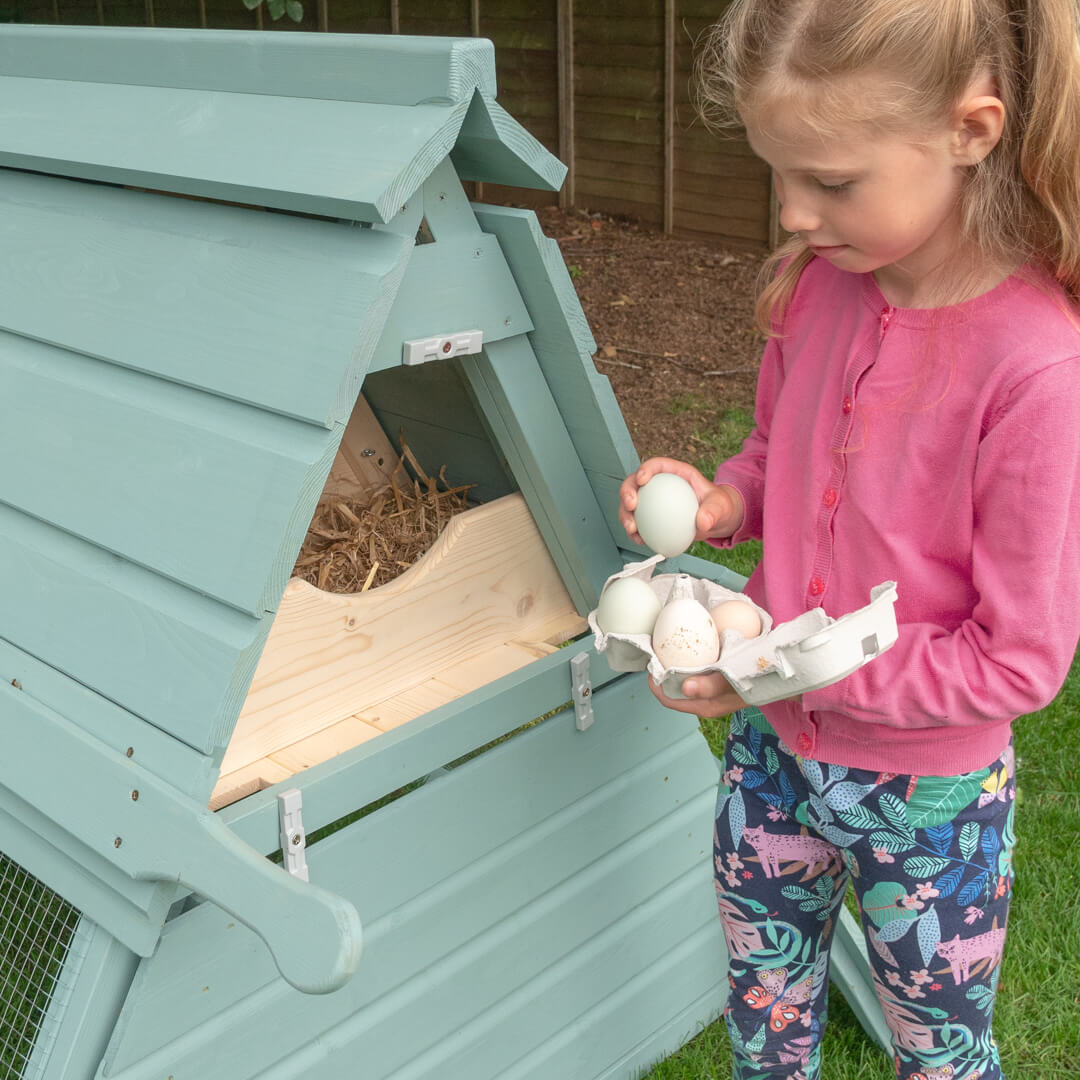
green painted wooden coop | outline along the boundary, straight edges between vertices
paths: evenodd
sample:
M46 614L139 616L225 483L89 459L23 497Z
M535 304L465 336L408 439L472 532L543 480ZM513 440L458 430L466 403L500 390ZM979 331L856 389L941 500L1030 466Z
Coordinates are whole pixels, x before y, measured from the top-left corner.
M711 823L718 771L694 720L662 710L639 675L615 675L581 632L605 578L634 557L615 517L617 485L637 461L562 261L530 211L469 203L463 180L557 189L564 168L496 104L492 44L482 40L14 26L0 30L0 755L0 1073L23 1080L214 1080L633 1077L691 1037L723 1007L726 958L710 889ZM473 484L474 506L451 520L429 553L388 585L336 596L289 576L320 497L370 491L394 472L398 439L451 484ZM857 948L840 954L841 978L859 984ZM697 573L728 573L686 558Z

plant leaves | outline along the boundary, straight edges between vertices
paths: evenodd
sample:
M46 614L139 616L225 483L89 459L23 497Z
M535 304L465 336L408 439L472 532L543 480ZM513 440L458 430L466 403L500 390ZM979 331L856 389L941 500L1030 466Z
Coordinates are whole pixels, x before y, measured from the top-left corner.
M858 804L837 813L843 823L851 827L865 831L876 829L886 829L886 824L884 820L864 805Z
M834 811L842 812L856 805L869 793L874 790L874 785L862 785L847 781L836 784L824 793L824 800Z
M747 766L754 766L758 764L757 758L747 746L737 742L730 746L730 755L737 763Z
M899 907L899 900L907 894L907 890L900 883L893 881L880 881L864 893L860 901L863 912L876 926L880 927L893 921L910 921L917 918L917 913L908 909Z
M985 892L987 873L983 871L968 883L957 895L957 901L960 906L967 906L975 903L975 901L983 896Z
M915 845L908 838L889 831L878 831L871 833L869 841L872 848L883 850L892 854L904 853L911 850Z
M745 803L740 789L736 789L727 801L728 819L728 824L735 852L738 851L743 835L746 819Z
M974 772L952 777L919 776L908 806L907 819L914 828L924 828L954 819L959 810L967 806L978 797L982 783L991 773L989 767Z
M964 866L956 866L944 874L934 882L934 888L938 890L940 898L944 898L950 896L958 887L963 878Z
M970 861L976 851L980 834L980 827L976 821L968 821L962 826L959 838L959 846L961 853L965 859Z
M879 808L890 825L899 833L907 837L910 844L914 845L915 837L907 815L907 805L897 796L891 792L884 792L879 800Z
M815 788L820 791L824 785L824 780L820 766L818 762L812 759L801 759L801 765L802 771L809 783Z
M936 954L936 950L941 941L940 922L935 908L931 905L921 916L918 921L917 937L924 964L927 968Z
M894 942L905 936L914 923L914 920L900 918L892 920L883 924L877 934L879 940L885 942Z
M851 846L860 839L858 834L846 832L831 824L825 824L820 830L822 836L830 842L839 847L843 848Z
M782 770L779 774L779 781L785 807L793 810L798 800L793 787L785 772Z
M770 775L777 773L780 769L780 765L779 758L775 749L771 746L765 747L765 758L767 770Z
M922 880L932 880L934 876L947 869L950 864L950 860L940 857L919 854L910 857L903 862L904 871L912 877Z
M741 781L741 785L753 790L761 786L766 782L768 778L766 774L758 770L748 770L744 771Z
M297 23L301 22L303 18L303 5L296 0L286 0L286 11L290 18Z
M937 825L929 826L925 831L932 846L937 853L943 855L947 853L955 832L952 822L945 822Z

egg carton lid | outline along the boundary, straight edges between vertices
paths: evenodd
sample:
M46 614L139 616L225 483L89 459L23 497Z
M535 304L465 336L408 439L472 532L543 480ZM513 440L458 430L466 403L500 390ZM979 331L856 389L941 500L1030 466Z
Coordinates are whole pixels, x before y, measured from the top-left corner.
M731 629L722 632L720 659L704 668L665 668L653 651L650 635L605 633L597 625L594 610L587 617L598 651L605 653L609 664L616 671L648 671L669 698L684 698L682 682L692 675L720 671L748 704L759 705L781 700L837 682L881 654L897 641L898 631L895 615L896 583L888 580L870 589L870 604L835 619L819 608L810 609L794 619L775 625L770 614L746 596L710 580L690 577L693 597L710 609L727 599L737 599L752 606L762 618L762 634L749 640ZM664 556L654 556L647 560L628 564L605 583L624 577L636 577L646 582L664 605L681 574L652 574Z

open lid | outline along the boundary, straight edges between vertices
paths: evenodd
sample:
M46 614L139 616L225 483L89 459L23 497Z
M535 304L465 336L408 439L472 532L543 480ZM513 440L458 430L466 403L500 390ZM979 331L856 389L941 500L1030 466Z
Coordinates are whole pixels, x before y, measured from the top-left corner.
M459 146L463 169L480 179L552 186L560 181L563 167L497 107L490 42L368 36L11 26L0 31L0 221L5 256L0 270L0 638L206 755L219 756L228 741L271 621L415 246L408 232L379 228ZM202 196L178 200L156 191Z

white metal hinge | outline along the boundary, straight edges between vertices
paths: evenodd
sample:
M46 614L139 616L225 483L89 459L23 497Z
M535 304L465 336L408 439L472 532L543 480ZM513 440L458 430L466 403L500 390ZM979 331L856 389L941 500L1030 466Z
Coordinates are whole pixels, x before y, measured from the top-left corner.
M573 657L570 663L572 683L572 694L576 718L576 726L579 731L584 731L593 724L592 691L589 669L589 653L581 652Z
M302 819L302 797L299 789L292 788L278 794L280 838L284 868L291 874L305 881L309 881L309 876L305 853L306 839Z
M441 359L462 355L480 353L483 343L483 330L472 330L423 339L406 340L403 344L402 363L408 366L415 366Z

